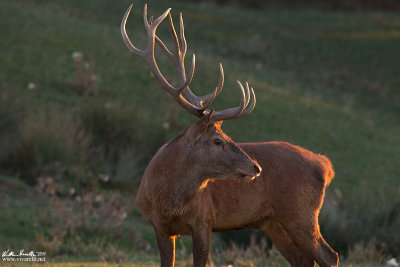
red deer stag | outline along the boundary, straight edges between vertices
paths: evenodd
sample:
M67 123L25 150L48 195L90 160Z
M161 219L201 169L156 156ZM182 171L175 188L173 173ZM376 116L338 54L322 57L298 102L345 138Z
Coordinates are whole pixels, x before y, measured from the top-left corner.
M121 32L125 43L132 53L144 59L154 76L174 99L185 109L200 119L192 125L181 135L161 147L148 165L143 176L136 197L136 202L143 215L152 225L156 234L161 260L161 266L174 266L175 254L175 237L181 235L191 235L193 243L193 266L205 266L208 257L211 232L245 228L255 228L265 232L292 266L315 266L315 261L321 266L338 266L338 255L325 241L321 235L318 223L318 216L322 205L326 187L330 182L334 175L331 163L326 157L284 142L246 143L235 144L221 129L222 121L242 117L252 112L256 102L253 89L238 82L241 92L241 104L237 107L215 112L207 109L212 101L222 90L224 78L222 66L220 65L220 83L213 92L201 97L195 95L188 87L193 77L195 66L194 54L188 78L185 72L184 59L187 47L184 32L182 14L180 18L180 30L179 39L175 31L169 9L156 19L147 20L147 7L144 8L144 20L148 41L147 48L141 51L132 44L125 30L126 21L132 8L132 4L126 12L121 24ZM179 84L176 88L168 82L161 73L154 58L155 42L173 63L178 73ZM168 14L174 45L174 52L170 51L156 35L156 29Z

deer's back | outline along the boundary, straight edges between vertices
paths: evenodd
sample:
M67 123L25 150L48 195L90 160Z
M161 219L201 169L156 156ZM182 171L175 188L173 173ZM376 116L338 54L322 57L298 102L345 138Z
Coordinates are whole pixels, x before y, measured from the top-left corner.
M258 162L262 168L262 174L249 182L239 178L231 179L215 180L208 185L213 201L215 217L215 231L240 228L255 227L258 222L269 216L275 216L277 210L291 210L296 209L300 210L311 203L311 208L318 211L321 205L326 187L334 176L334 172L330 160L326 157L312 152L303 148L283 142L267 142L263 143L243 143L239 144L241 148Z
M316 179L324 185L328 185L334 177L334 173L332 165L329 159L325 156L317 154L298 146L296 146L286 142L266 142L262 143L243 143L239 144L249 155L256 159L263 168L263 177L268 176L268 177L275 176L298 177L298 179L309 179L306 177L312 177L311 182Z

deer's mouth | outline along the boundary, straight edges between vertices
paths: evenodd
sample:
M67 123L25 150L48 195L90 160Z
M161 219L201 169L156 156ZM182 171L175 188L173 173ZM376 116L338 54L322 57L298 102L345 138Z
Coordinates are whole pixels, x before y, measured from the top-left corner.
M250 181L256 178L256 176L252 175L254 176L250 175L242 174L240 178L242 178L242 179Z
M254 179L259 176L260 176L261 172L257 173L249 174L242 173L240 176L240 178L247 180L249 180L249 181Z
M251 172L241 172L240 177L246 180L252 180L257 177L260 176L262 169L258 164L255 164Z
M250 181L251 180L255 179L257 177L261 175L262 169L258 164L255 164L252 168L244 170L236 170L233 172L229 174L229 173L224 172L216 174L213 175L212 178L217 178L227 179L234 178L238 178Z

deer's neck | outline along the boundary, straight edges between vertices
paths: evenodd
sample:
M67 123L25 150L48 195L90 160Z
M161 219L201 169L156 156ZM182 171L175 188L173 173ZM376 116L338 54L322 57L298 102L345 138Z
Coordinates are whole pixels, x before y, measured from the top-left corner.
M190 157L186 151L181 151L180 147L178 146L174 148L168 147L168 150L164 146L156 155L150 163L145 173L143 180L147 179L147 192L152 195L151 201L157 209L161 209L164 214L175 216L182 214L193 202L196 197L201 190L203 184L207 179L206 175L204 175L194 162L191 162Z
M202 177L193 177L193 174L187 171L182 171L181 173L177 173L173 175L164 177L165 181L166 181L165 185L161 191L163 191L164 197L159 200L163 201L160 203L166 213L174 215L178 215L183 213L187 208L191 206L196 197L199 192L199 188L201 185Z

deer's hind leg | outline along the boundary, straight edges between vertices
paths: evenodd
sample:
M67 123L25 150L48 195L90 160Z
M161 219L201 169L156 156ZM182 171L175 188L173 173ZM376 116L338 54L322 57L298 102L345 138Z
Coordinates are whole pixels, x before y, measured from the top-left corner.
M338 255L326 242L322 236L318 224L314 225L300 225L295 226L291 225L289 226L285 226L290 237L304 249L304 250L313 255L313 257L319 265L319 266L324 267L338 266Z
M205 267L209 255L209 251L211 236L211 231L209 227L208 226L204 226L202 227L198 227L200 228L194 230L192 234L193 250L193 267Z
M307 210L296 207L289 210L281 209L276 212L277 219L284 228L291 239L318 263L320 267L331 266L338 266L338 255L325 241L320 232L318 221L318 217L320 205L316 205L314 209L309 209Z
M261 230L269 237L280 252L290 264L291 266L308 267L314 267L315 263L314 259L309 255L301 248L300 248L288 234L284 228L277 220L273 218L269 218L264 221L257 228Z

